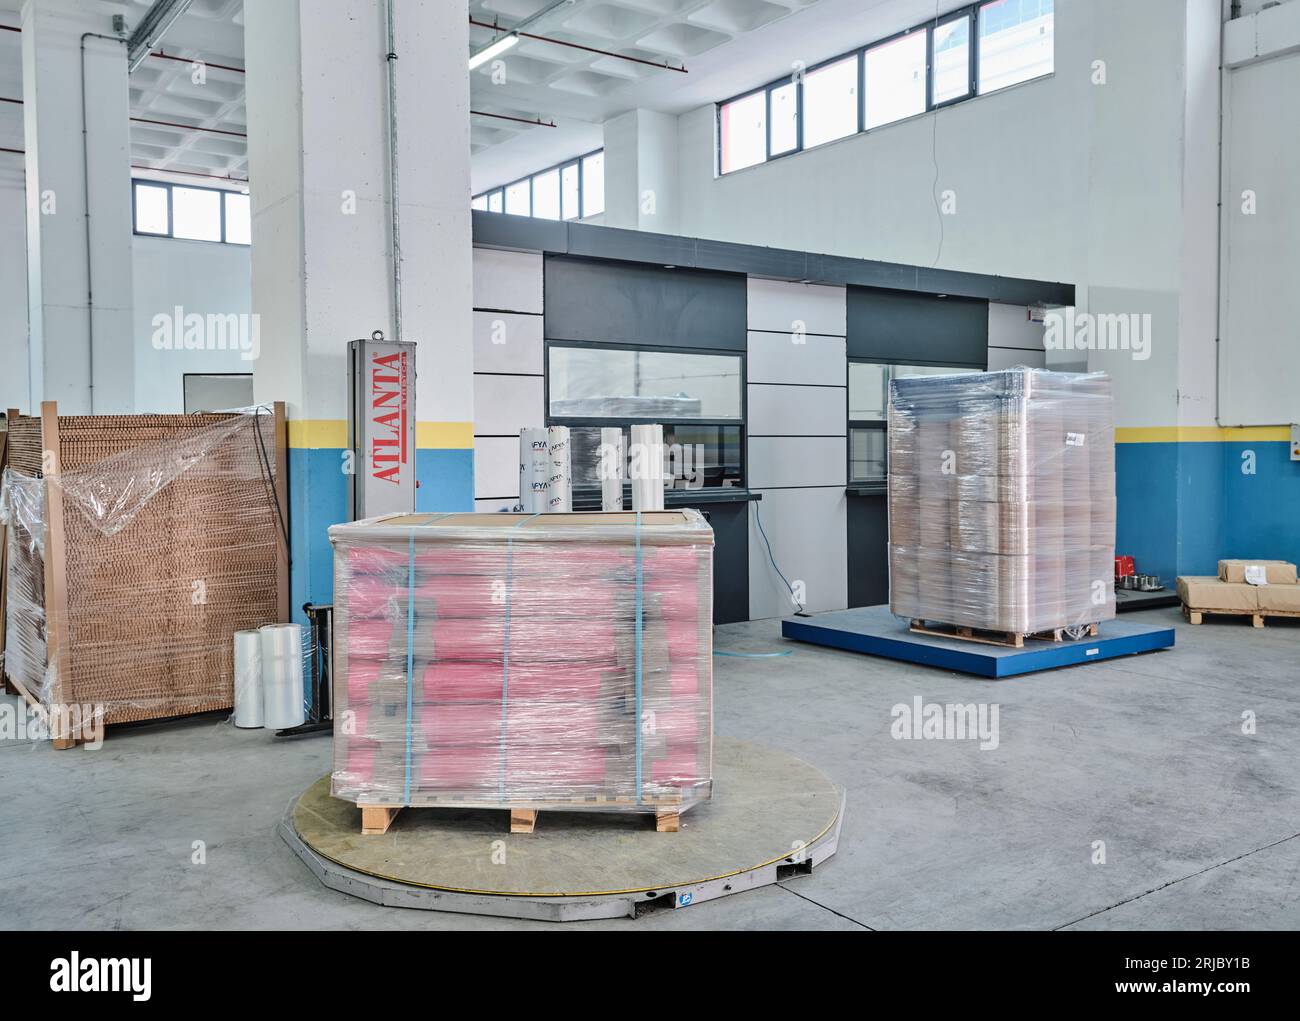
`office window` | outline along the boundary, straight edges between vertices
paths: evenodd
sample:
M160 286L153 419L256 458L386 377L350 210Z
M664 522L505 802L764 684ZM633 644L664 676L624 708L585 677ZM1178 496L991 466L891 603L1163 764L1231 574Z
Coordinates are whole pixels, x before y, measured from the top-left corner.
M224 197L225 235L224 239L227 243L242 244L251 244L251 211L249 195L243 193L225 192Z
M247 192L176 185L163 182L133 180L132 185L134 200L133 230L136 234L246 245L251 243L250 201Z
M788 83L770 90L770 156L776 156L798 148L798 101L797 84Z
M170 224L168 208L168 188L163 185L149 185L135 181L134 188L135 205L134 214L135 219L134 228L136 233L164 235L170 234Z
M608 418L665 422L675 420L741 420L742 414L741 356L601 347L574 347L554 345L548 349L549 414L556 417L585 419Z
M979 7L979 73L978 92L983 94L1051 73L1054 69L1054 0L995 0Z
M527 216L531 215L530 179L526 178L505 187L505 210L507 214Z
M764 162L766 158L766 92L762 90L723 105L720 117L720 172L724 174Z
M870 129L924 112L926 108L926 30L919 30L866 51L864 58L865 129Z
M673 488L728 488L742 485L742 426L735 424L664 423L663 430L667 464ZM571 461L575 493L581 489L598 490L601 480L601 425L579 425L551 415L546 424L570 425ZM624 437L624 451L630 450L630 425L611 420L604 427L621 426ZM624 506L630 508L630 485L625 485ZM599 507L598 501L584 501L579 497L576 502L580 505L590 502Z
M856 133L858 129L858 59L855 55L807 72L804 82L803 111L803 147L808 148Z
M580 201L579 164L575 162L564 166L561 171L561 217L566 220L578 218L580 214Z
M532 198L533 204L532 213L533 217L555 220L560 218L560 178L558 169L552 169L534 176L532 180L533 194Z
M931 71L932 79L932 103L936 105L966 97L970 92L970 14L963 13L958 18L941 23L933 31L933 59Z
M582 189L582 216L586 217L603 213L605 208L605 196L603 167L604 163L603 149L583 158L581 183Z
M471 208L474 210L483 211L487 211L488 207L487 199L487 195L479 195L471 199Z
M883 483L887 476L887 415L890 380L901 376L936 375L978 372L979 368L926 365L909 365L860 362L849 362L848 418L849 434L849 478L851 483L860 484Z

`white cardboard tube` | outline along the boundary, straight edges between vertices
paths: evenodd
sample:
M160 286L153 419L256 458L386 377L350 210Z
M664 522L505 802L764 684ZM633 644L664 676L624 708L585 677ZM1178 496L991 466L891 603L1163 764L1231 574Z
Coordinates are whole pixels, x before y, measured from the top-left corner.
M261 650L261 638L259 630L241 630L234 633L234 726L253 730L264 726L264 715Z
M602 495L602 511L623 511L623 485L626 472L626 446L623 431L619 428L602 428L598 466Z
M299 726L305 722L303 668L302 627L297 624L266 625L260 629L264 715L264 726L270 729L285 729Z

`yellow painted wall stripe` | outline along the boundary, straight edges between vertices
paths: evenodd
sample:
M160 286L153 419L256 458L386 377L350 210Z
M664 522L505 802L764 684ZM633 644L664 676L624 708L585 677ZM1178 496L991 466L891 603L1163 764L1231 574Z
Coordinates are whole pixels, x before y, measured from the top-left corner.
M1220 442L1289 442L1291 437L1289 426L1230 427L1192 426L1173 427L1133 427L1116 429L1116 443Z
M288 426L290 447L312 449L344 449L347 445L347 420L323 419L299 420L289 419ZM473 424L469 422L416 422L416 449L469 450L473 448Z

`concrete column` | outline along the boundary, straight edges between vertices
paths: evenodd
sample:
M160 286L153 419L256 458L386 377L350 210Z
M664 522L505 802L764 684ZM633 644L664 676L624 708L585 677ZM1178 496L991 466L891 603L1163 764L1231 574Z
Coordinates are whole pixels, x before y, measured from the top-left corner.
M603 223L608 226L643 230L661 233L676 233L678 218L677 159L678 119L675 115L636 108L605 123L605 192L606 206Z
M331 598L331 556L324 529L348 517L342 452L346 441L347 343L378 330L395 340L389 186L386 6L378 0L247 0L244 10L252 233L252 310L259 319L262 350L253 370L256 400L288 402L295 604ZM398 151L402 269L402 339L417 342L417 508L424 510L473 509L472 283L468 118L468 27L463 7L435 0L401 0L396 7Z
M125 12L125 6L67 0L25 0L22 11L22 40L26 189L30 412L42 398L57 400L62 414L117 413L134 411L134 366L131 193L130 189L128 85L125 42L85 34L112 36L112 14Z

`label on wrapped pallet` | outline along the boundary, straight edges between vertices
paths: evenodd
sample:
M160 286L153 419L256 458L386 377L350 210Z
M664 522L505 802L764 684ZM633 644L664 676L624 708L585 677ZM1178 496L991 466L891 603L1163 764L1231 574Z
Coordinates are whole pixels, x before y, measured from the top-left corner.
M1245 581L1249 584L1257 586L1263 586L1268 585L1266 567L1261 564L1245 565L1244 572Z

